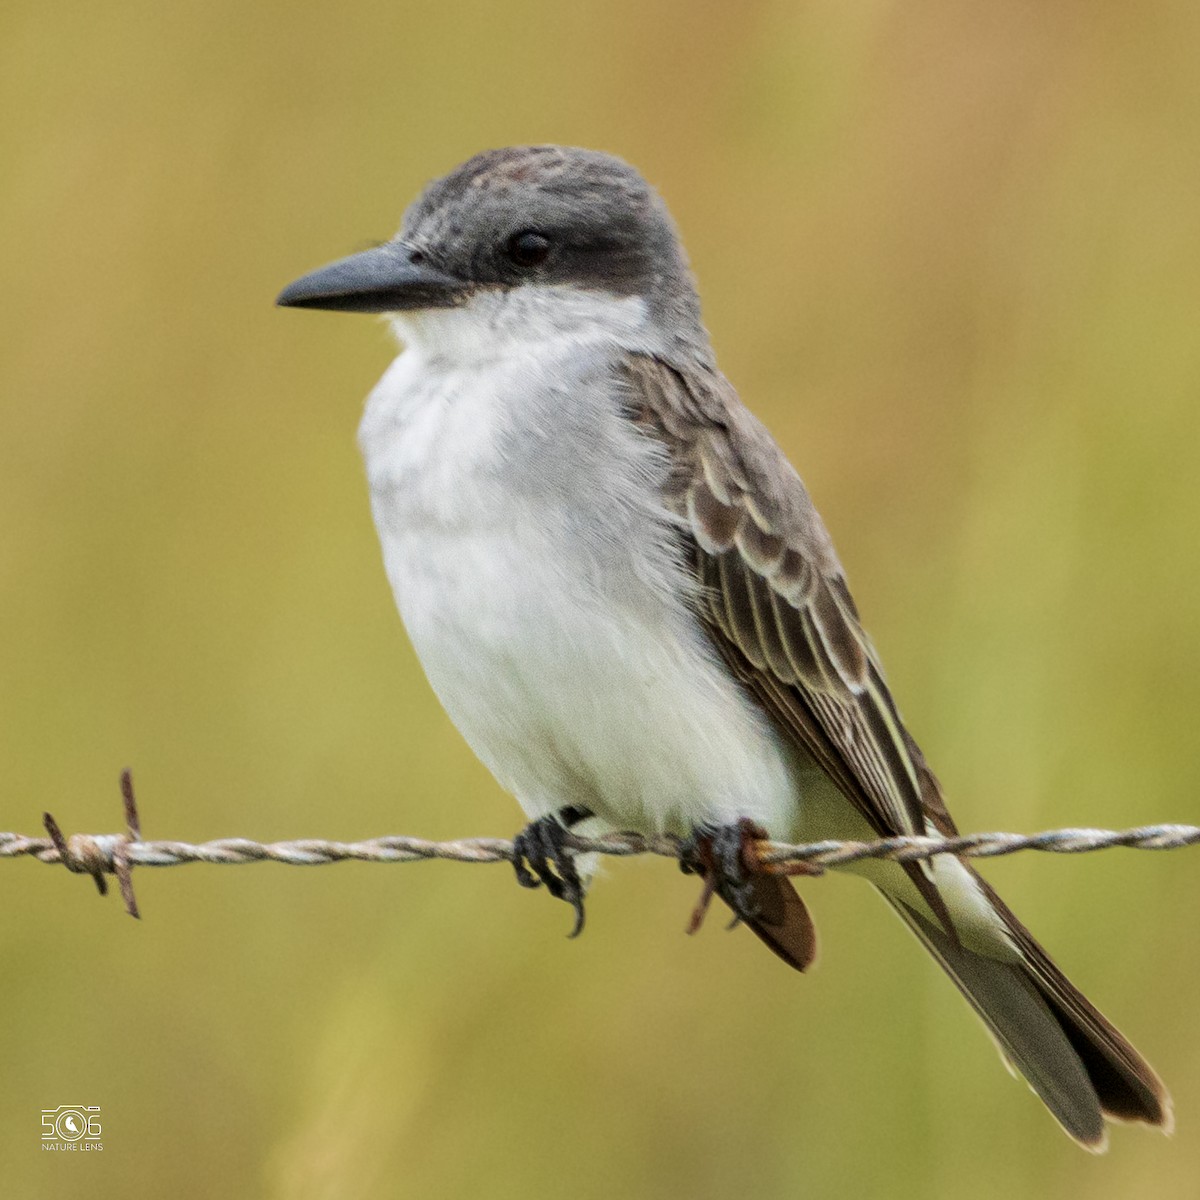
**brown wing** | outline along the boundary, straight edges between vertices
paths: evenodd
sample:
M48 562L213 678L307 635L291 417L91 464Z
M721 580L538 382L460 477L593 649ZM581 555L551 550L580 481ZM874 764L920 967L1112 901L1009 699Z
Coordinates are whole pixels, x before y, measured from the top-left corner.
M728 664L780 724L831 778L881 837L927 833L926 820L946 835L955 832L936 781L898 715L875 653L863 629L829 536L800 478L765 429L741 403L731 385L717 372L701 368L682 371L650 356L632 356L627 362L630 416L669 449L671 469L665 488L667 504L683 522L701 584L706 623ZM909 872L939 914L945 911L922 869Z
M630 415L668 448L671 467L664 494L690 542L711 635L731 668L803 750L812 756L881 836L926 832L925 821L947 836L955 832L935 778L897 713L875 654L863 630L827 533L800 480L764 428L747 412L724 377L702 368L683 372L652 358L636 357L628 362ZM1171 1127L1170 1097L1152 1068L1064 975L990 887L976 875L977 885L1021 954L1017 964L960 949L953 924L931 880L913 863L905 868L944 927L941 934L896 897L890 897L983 1019L999 1043L1071 1135L1094 1147L1102 1135L1101 1115ZM795 966L813 947L810 924L777 906L759 936Z

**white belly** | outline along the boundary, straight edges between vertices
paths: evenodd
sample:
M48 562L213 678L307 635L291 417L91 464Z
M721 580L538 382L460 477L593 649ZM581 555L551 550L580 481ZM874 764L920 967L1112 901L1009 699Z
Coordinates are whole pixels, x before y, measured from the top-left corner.
M696 822L752 815L778 837L794 827L798 785L791 753L718 662L688 604L688 577L674 555L669 518L657 500L662 452L620 415L605 348L572 347L508 366L448 367L411 350L400 357L372 394L360 433L388 577L413 645L440 700L475 752L532 818L571 803L588 807L617 828L685 831Z

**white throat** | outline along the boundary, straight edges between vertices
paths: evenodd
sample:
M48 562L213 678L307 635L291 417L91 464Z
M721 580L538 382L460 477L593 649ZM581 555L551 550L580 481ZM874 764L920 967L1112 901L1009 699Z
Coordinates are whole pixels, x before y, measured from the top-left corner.
M588 345L606 341L627 349L656 350L659 340L647 321L648 306L642 298L563 286L529 285L512 289L482 289L466 303L455 307L390 314L390 324L398 340L427 360L462 366L487 364L515 353L528 352L546 343L567 340Z

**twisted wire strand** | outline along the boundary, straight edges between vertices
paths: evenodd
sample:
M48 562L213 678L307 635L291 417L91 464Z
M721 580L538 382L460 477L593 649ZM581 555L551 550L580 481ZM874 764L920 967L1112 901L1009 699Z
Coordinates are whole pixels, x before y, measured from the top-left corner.
M71 835L66 857L51 838L0 832L0 858L33 857L44 863L59 863L72 858L87 865L75 868L91 872L92 863L111 874L120 854L133 866L175 866L197 862L232 866L267 861L302 866L348 861L397 863L433 859L473 863L511 862L514 856L512 841L498 838L472 838L438 841L406 836L391 836L348 842L312 838L265 843L245 838L218 839L197 844L169 840L133 841L126 835ZM1006 832L982 832L950 838L897 837L868 842L836 841L797 844L763 842L758 856L763 864L803 863L817 867L842 866L870 858L907 862L948 854L974 858L993 858L1024 851L1076 854L1120 847L1145 850L1175 849L1200 843L1200 825L1157 824L1126 829L1062 828L1025 835ZM576 852L625 857L647 854L678 858L681 842L672 835L645 836L622 832L593 839L569 835L566 843Z
M513 841L491 837L439 841L403 836L383 837L354 842L308 839L264 843L244 838L221 839L197 844L166 840L144 841L130 770L119 777L127 832L123 834L75 834L66 838L51 813L42 814L47 837L39 838L0 831L0 858L32 857L44 863L62 863L72 872L90 874L102 896L107 892L106 875L116 875L127 913L140 916L132 882L133 866L175 866L193 862L232 865L269 861L299 866L323 865L339 861L400 862L435 859L474 863L513 862L517 856ZM1171 849L1200 843L1200 826L1159 824L1117 831L1086 828L1056 829L1030 835L981 833L953 837L897 837L870 842L830 841L797 845L762 841L756 854L761 868L818 875L826 867L843 866L869 857L906 862L947 854L969 857L996 857L1027 850L1057 853L1080 853L1120 846L1151 850ZM683 844L673 835L644 836L627 832L585 839L568 832L564 840L573 851L624 857L647 854L679 859Z

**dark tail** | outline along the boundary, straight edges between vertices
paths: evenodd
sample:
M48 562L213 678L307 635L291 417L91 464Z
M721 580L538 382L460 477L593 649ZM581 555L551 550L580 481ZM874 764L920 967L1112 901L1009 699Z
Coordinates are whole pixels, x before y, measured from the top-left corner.
M1070 1136L1097 1153L1106 1149L1105 1119L1143 1122L1170 1132L1172 1125L1171 1099L1154 1070L1067 978L992 889L979 878L979 886L1006 926L1022 960L1008 961L972 951L895 896L884 895L940 963L987 1026L1006 1058L1024 1077Z

